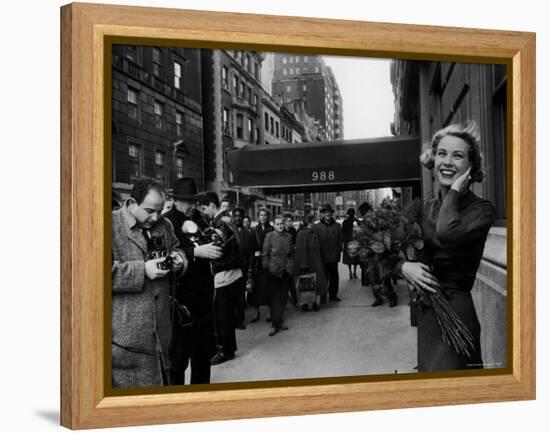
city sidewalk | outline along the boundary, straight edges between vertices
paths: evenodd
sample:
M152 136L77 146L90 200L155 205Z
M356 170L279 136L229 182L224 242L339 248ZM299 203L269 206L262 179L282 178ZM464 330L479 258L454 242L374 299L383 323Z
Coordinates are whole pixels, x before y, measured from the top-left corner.
M399 281L396 290L399 297L398 306L389 309L387 299L384 305L374 308L370 306L373 300L370 288L362 287L359 280L348 280L348 271L345 265L340 264L340 294L342 302L321 305L321 312L303 312L288 304L285 316L285 323L290 329L269 338L270 324L265 322L266 314L263 308L260 322L250 323L251 309L247 309L247 330L237 330L238 351L234 360L212 367L211 383L325 377L416 372L416 328L410 327L410 320L407 290L403 281Z

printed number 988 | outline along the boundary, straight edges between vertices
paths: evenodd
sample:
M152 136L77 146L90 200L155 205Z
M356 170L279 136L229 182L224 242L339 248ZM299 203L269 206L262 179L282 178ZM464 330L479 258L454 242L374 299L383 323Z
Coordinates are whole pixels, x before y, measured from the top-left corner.
M313 171L312 174L312 180L313 182L322 181L327 181L327 180L331 181L335 179L335 175L334 171Z

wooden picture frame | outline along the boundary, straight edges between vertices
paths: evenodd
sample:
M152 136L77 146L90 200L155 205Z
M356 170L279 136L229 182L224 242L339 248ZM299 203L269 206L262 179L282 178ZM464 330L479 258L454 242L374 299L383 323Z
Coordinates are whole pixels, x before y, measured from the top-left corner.
M351 21L88 4L75 3L61 7L61 96L62 100L61 135L61 424L74 429L321 413L535 399L535 35L531 33L361 22ZM104 286L110 282L110 253L105 247L108 238L109 214L106 209L110 187L105 184L106 161L110 161L104 147L105 128L104 73L110 65L106 58L106 39L113 38L148 38L199 47L204 43L264 50L275 47L289 50L411 59L444 59L506 63L509 67L509 103L511 124L508 128L509 160L507 174L511 187L509 209L511 220L508 226L508 283L511 288L509 331L511 340L509 370L473 375L440 374L396 379L381 377L368 381L303 382L298 386L259 386L237 389L203 389L191 392L107 396L105 392L105 317L111 314L106 307Z

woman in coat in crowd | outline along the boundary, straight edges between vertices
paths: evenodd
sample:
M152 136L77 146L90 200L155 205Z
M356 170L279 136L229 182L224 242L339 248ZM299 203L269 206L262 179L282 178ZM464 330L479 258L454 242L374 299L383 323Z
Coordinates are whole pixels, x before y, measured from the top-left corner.
M257 322L260 317L260 307L263 305L269 305L269 295L267 281L268 274L263 268L261 256L266 235L273 231L273 227L270 223L269 218L269 211L265 208L261 208L258 212L258 223L253 229L253 233L256 238L256 249L255 256L257 260L254 278L254 285L251 292L248 297L249 304L255 308L255 312L251 322Z
M298 232L296 240L296 248L294 266L296 275L307 273L316 273L316 300L312 305L312 309L317 312L319 311L320 300L322 296L327 294L328 287L321 255L320 244L317 234L313 231L314 219L314 215L307 215L304 219L304 228ZM302 309L308 312L310 308L308 304L303 304Z
M270 311L272 326L272 331L268 334L272 336L279 332L289 329L283 323L283 316L288 296L289 289L292 282L293 260L293 249L292 238L289 233L284 231L284 220L282 216L277 216L274 221L274 230L266 234L262 252L262 261L263 267L267 274L267 286L269 290L270 306Z
M466 125L453 124L435 133L432 139L430 148L421 158L424 165L432 170L440 189L435 197L423 203L422 226L424 245L423 263L405 261L397 266L402 274L417 290L429 293L439 291L443 294L473 336L473 348L469 356L460 354L444 342L433 306L428 296L420 296L417 307L418 349L418 371L441 371L483 368L480 344L480 325L472 299L471 292L482 256L488 232L495 219L495 209L489 201L477 197L470 189L471 182L481 182L484 176L480 148L480 135L476 124L472 121Z
M353 240L353 232L354 224L357 225L358 221L355 215L356 214L355 209L351 208L347 212L348 218L342 222L342 228L343 252L343 263L347 265L349 270L349 279L357 279L357 266L361 263L358 255L351 258L347 251L347 243ZM352 265L353 267L353 273L352 270Z

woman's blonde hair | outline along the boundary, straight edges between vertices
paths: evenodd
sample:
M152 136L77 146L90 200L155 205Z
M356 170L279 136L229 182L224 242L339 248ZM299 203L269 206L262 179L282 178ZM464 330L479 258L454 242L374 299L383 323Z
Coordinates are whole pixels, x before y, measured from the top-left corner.
M438 145L442 138L446 136L452 136L460 138L468 144L468 157L471 164L471 169L470 176L472 182L482 182L485 174L483 170L483 159L480 148L480 134L478 126L475 121L470 120L465 124L452 124L439 130L433 136L429 148L422 153L420 157L420 161L426 168L430 169L434 168L435 157Z

